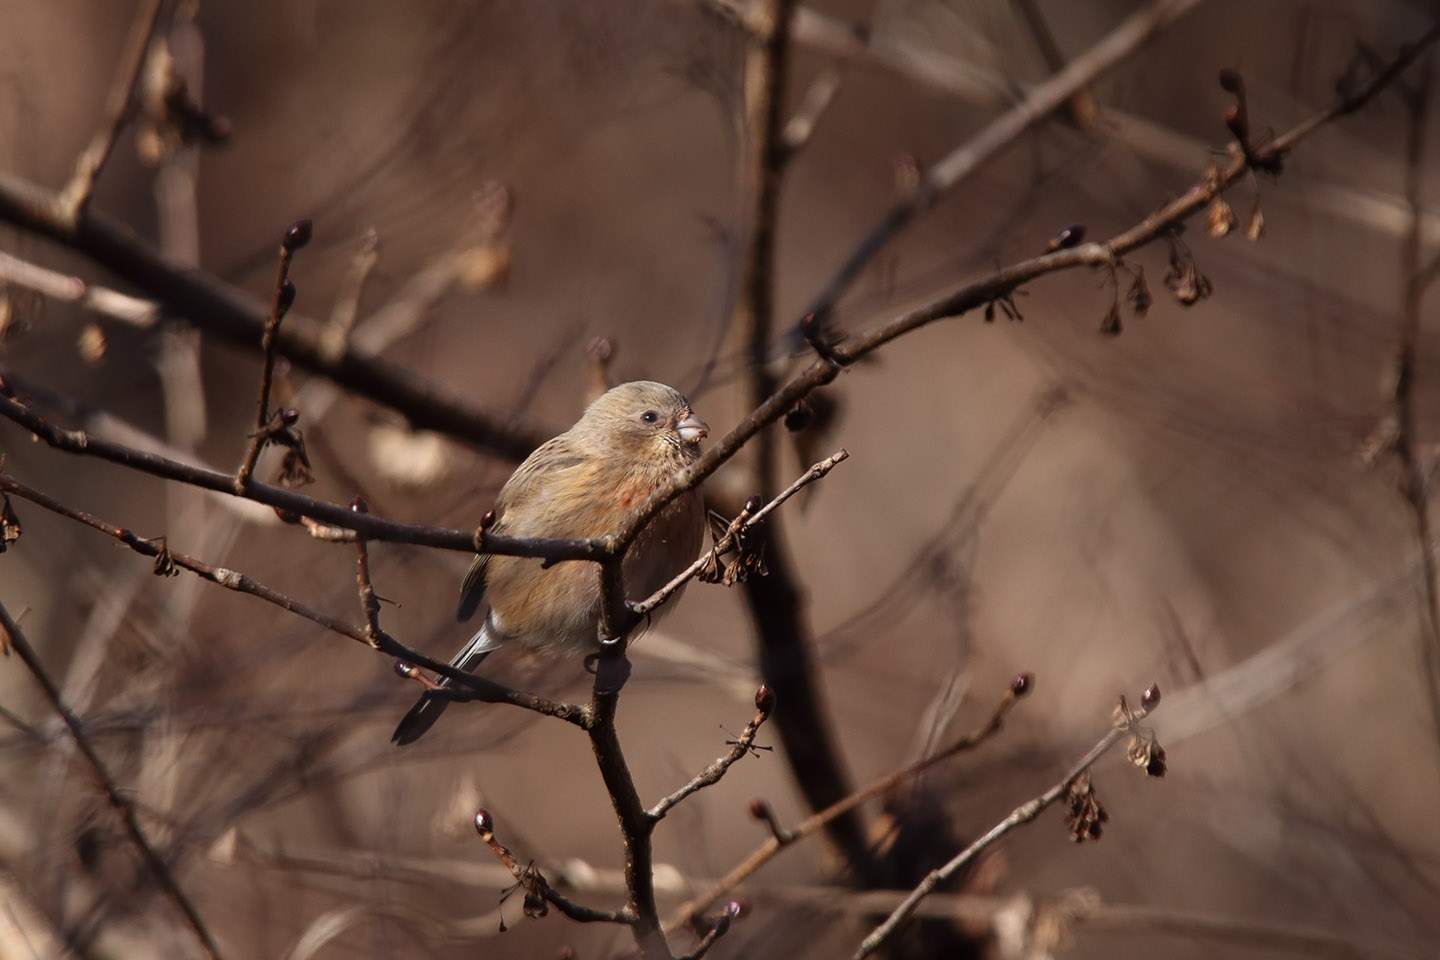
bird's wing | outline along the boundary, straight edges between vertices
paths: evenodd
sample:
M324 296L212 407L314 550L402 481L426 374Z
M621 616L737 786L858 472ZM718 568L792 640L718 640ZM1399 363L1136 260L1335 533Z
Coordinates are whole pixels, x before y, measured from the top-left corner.
M489 530L494 533L521 536L542 536L514 520L513 511L545 495L546 487L553 484L557 477L586 463L588 457L573 450L567 435L561 435L546 442L531 453L506 482L499 493L494 507L496 518ZM477 611L483 599L490 554L475 556L461 586L457 620L467 620Z

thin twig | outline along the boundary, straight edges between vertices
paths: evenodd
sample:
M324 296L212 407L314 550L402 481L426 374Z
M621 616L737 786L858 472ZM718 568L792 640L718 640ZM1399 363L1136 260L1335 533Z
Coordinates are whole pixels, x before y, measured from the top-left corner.
M485 702L503 702L582 725L585 711L581 706L551 700L537 695L512 689L430 658L382 632L377 643L366 629L335 618L235 570L210 564L170 548L165 537L144 538L129 529L116 526L92 515L71 507L7 474L0 473L0 491L12 493L45 509L111 536L137 553L156 560L155 573L164 574L183 569L220 586L261 599L347 638L378 649L383 653L426 668L462 685L465 689L447 688L447 695L462 700L476 699Z
M162 0L145 0L135 19L106 101L104 118L90 142L77 158L72 177L55 199L54 214L71 227L80 221L90 201L96 179L111 153L120 130L130 116L133 97L162 8Z
M255 426L244 456L235 476L236 493L243 493L249 485L251 475L262 449L283 426L272 422L269 404L276 358L276 338L281 322L294 301L295 289L288 277L291 261L295 251L305 246L311 237L312 227L310 220L300 220L287 229L279 251L276 278L273 286L270 312L262 334L261 346L264 358L257 400Z
M605 922L629 925L634 922L634 917L626 910L605 911L578 904L555 891L541 873L532 865L522 865L509 849L495 837L493 819L487 810L481 809L475 814L474 821L478 833L514 878L518 888L524 891L525 900L524 909L527 915L543 915L545 903L553 904L572 920L585 923Z
M679 789L663 798L646 812L653 825L659 822L673 807L701 789L718 783L733 764L737 762L753 750L755 738L774 707L775 697L763 684L757 691L755 697L757 712L738 737L732 742L730 751L720 757Z
M1135 725L1150 714L1159 700L1158 693L1153 697L1143 698L1141 707L1122 718L1117 718L1116 724L1058 781L1041 794L1023 804L941 867L931 871L870 935L863 940L852 960L861 960L878 950L903 922L911 916L919 902L970 863L979 854L1011 831L1030 822L1067 792L1097 760L1123 739L1132 735Z
M814 464L789 486L754 514L742 513L707 553L650 596L632 607L637 617L643 617L665 603L672 595L716 558L731 548L740 533L762 522L771 512L806 486L825 476L838 464L849 457L848 450L842 449L831 456Z
M785 848L817 831L832 821L946 759L979 746L996 733L1016 701L1029 692L1034 683L1029 674L1016 677L985 723L933 754L878 778L828 807L807 817L789 831L781 831L770 821L771 836L724 877L703 893L683 903L665 924L668 933L686 926L702 911L732 890ZM762 803L755 811L764 820L769 808Z
M89 742L80 719L73 714L62 699L58 688L45 670L37 654L4 605L0 603L0 628L8 639L9 647L15 651L37 682L51 706L64 722L80 752L87 762L98 785L119 818L123 827L163 890L181 914L207 957L218 960L221 955L218 946L189 897L180 886L166 861L150 843L139 823L134 805L126 798Z
M380 602L373 585L369 561L368 545L364 537L356 537L357 561L357 583L360 603L366 622L366 636L369 642L378 649L382 642L385 633L379 622ZM351 501L350 508L357 513L368 513L368 508L363 499L357 496Z

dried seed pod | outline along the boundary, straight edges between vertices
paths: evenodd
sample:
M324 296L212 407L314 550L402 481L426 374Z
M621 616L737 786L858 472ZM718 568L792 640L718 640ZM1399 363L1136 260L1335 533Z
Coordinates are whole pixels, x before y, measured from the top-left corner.
M1237 224L1237 220L1231 207L1222 195L1217 194L1213 199L1207 209L1206 219L1208 232L1211 237L1222 238L1230 233Z
M1264 234L1265 227L1260 198L1256 196L1246 223L1245 234L1246 238L1252 242L1258 241Z

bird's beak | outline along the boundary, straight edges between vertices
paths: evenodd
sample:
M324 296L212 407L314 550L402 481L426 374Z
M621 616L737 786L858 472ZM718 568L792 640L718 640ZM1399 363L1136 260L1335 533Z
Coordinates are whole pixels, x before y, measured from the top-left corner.
M687 443L697 444L708 435L709 431L707 423L687 410L687 416L676 424L676 429L682 440Z

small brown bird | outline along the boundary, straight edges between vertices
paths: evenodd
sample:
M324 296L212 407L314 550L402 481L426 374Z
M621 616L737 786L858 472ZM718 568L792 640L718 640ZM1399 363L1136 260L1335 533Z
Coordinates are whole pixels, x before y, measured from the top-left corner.
M514 472L498 493L492 532L516 537L589 538L613 532L650 494L699 457L699 442L709 434L706 423L694 415L687 400L673 388L650 380L617 385L594 401L571 429L539 446ZM545 569L541 559L477 555L462 585L458 619L468 619L487 595L491 607L483 624L450 665L471 672L494 649L512 640L541 651L572 655L597 650L601 595L598 565L584 561L566 561ZM628 599L640 601L662 587L699 555L704 533L704 510L698 489L680 495L646 525L627 552L623 566ZM400 722L391 739L400 746L411 742L430 728L449 700L427 692Z

